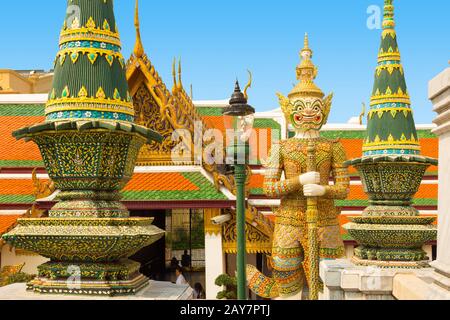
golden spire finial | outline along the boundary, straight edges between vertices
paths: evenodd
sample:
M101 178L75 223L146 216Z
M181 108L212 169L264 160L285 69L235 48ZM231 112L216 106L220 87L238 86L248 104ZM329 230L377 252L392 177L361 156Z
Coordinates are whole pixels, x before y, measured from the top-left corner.
M393 0L385 0L384 7L383 30L390 29L394 29L396 25L394 15L395 17L394 10Z
M304 42L304 48L302 49L300 54L303 59L312 58L312 53L313 53L309 46L309 40L308 33L305 33Z
M178 70L178 87L181 89L183 85L182 84L182 73L181 58L179 59Z
M135 22L136 36L136 40L134 50L134 55L138 58L142 57L144 54L144 50L141 38L140 31L139 12L139 4L138 0L136 0L135 13Z
M174 83L173 90L171 91L176 92L177 88L177 84L176 69L176 58L173 59L172 70L173 81Z
M312 96L322 98L324 97L324 93L317 87L314 81L317 75L317 68L311 60L313 51L309 48L309 38L306 32L304 40L304 47L300 53L301 61L296 70L297 72L297 78L299 82L294 88L292 92L289 94L289 98L303 97L308 96Z

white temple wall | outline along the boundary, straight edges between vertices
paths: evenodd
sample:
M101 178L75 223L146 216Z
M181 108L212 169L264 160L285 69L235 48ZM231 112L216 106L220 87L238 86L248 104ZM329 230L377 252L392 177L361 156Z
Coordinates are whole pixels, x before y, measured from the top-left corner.
M205 236L205 284L206 298L210 300L215 300L219 291L220 292L223 289L215 285L215 281L217 277L225 273L225 261L223 252L222 247L222 237L221 233L216 234L206 233Z

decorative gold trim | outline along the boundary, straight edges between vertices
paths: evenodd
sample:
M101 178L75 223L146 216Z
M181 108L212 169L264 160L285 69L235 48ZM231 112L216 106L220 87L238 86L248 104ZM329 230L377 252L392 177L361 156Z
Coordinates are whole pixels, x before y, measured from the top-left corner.
M221 209L204 209L204 226L205 234L217 235L221 234L222 230L222 226L218 225L212 223L212 218L221 215Z
M61 57L63 55L71 55L75 53L79 54L80 53L84 54L88 53L97 54L101 56L106 55L112 56L118 59L123 59L122 53L111 50L110 50L98 48L85 48L79 47L81 48L69 48L61 50L57 53L57 58ZM73 64L74 63L78 60L72 60Z
M247 253L261 253L270 254L272 250L273 223L266 218L256 210L257 209L252 207L246 210L246 245ZM237 253L236 226L236 220L235 211L231 210L225 210L225 212L232 215L232 220L225 224L222 230L222 248L224 253Z
M382 117L384 113L390 112L394 118L399 113L403 113L407 118L408 113L413 113L413 111L411 108L401 107L389 107L391 108L386 108L374 109L370 110L368 114L369 119L371 119L375 113L376 114L377 114L380 119Z
M81 41L90 41L103 42L115 45L119 47L121 47L121 43L120 39L112 38L107 38L95 36L93 36L89 34L80 35L76 35L68 36L64 36L64 38L60 38L60 45L61 45L68 42Z
M48 100L45 110L46 115L52 113L60 111L75 110L79 110L81 104L83 108L90 109L98 111L113 112L119 112L134 116L134 110L132 102L126 102L122 100L118 100L95 98L58 98L60 99ZM111 106L111 108L103 107L98 107L98 105L107 106ZM64 107L60 105L65 104Z
M384 39L385 39L387 35L391 35L394 39L395 38L397 37L396 32L394 29L384 29L382 33L383 40Z
M376 68L376 72L378 77L379 76L383 70L387 70L390 73L388 74L392 74L395 69L400 69L398 70L402 73L400 74L404 74L404 70L402 64L396 63L394 64L382 65L378 65Z
M80 40L94 40L99 39L99 41L110 42L116 44L120 46L120 37L119 33L114 32L106 30L85 28L78 28L74 29L69 29L61 31L60 36L60 45L66 42L75 40L75 37ZM105 36L111 38L109 39L105 39Z
M248 254L254 254L258 253L271 254L272 250L272 243L268 242L263 242L255 243L247 242L246 246L246 250ZM223 252L229 254L236 254L237 252L237 243L235 242L227 242L223 243Z
M16 256L40 256L39 254L29 251L21 249L15 248L15 252Z
M411 105L411 103L409 95L407 94L399 95L401 94L392 94L388 95L375 95L371 97L371 101L370 105L372 106L380 104L389 103L404 103L410 105Z
M402 142L397 141L393 142L386 142L366 144L363 145L363 151L372 151L390 149L404 149L420 151L421 149L420 144L419 146L417 142L415 143L411 142L411 144L407 144Z

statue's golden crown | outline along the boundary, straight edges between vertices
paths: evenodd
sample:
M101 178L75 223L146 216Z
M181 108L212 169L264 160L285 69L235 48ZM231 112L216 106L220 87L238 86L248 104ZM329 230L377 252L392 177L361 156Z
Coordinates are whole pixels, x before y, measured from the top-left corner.
M290 93L289 93L287 98L278 92L277 94L279 102L286 119L289 119L294 109L295 103L297 100L301 100L307 98L317 98L322 100L323 104L323 113L325 116L325 123L328 118L331 108L333 93L324 98L325 95L319 87L314 82L315 79L318 73L318 69L311 60L313 52L309 47L309 39L307 34L305 34L304 47L300 52L301 60L300 64L296 67L298 83Z

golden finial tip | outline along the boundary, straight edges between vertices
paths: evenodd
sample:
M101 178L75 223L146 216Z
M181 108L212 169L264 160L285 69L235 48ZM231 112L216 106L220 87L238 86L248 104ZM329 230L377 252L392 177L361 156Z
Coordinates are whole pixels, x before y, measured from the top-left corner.
M312 55L312 51L309 46L309 37L307 32L306 31L304 38L304 47L301 51L301 55L303 56L303 53L308 52L309 52L310 55Z
M135 17L134 21L136 29L137 28L139 28L139 5L138 0L136 0L135 5Z
M136 0L135 13L135 23L136 35L136 39L134 51L134 55L138 58L142 57L144 55L144 51L140 33L139 11L139 4L138 0Z
M309 33L305 32L304 43L304 49L309 49L309 41L308 34Z
M179 58L178 67L178 83L179 81L178 85L181 89L182 85L182 70L181 57Z

